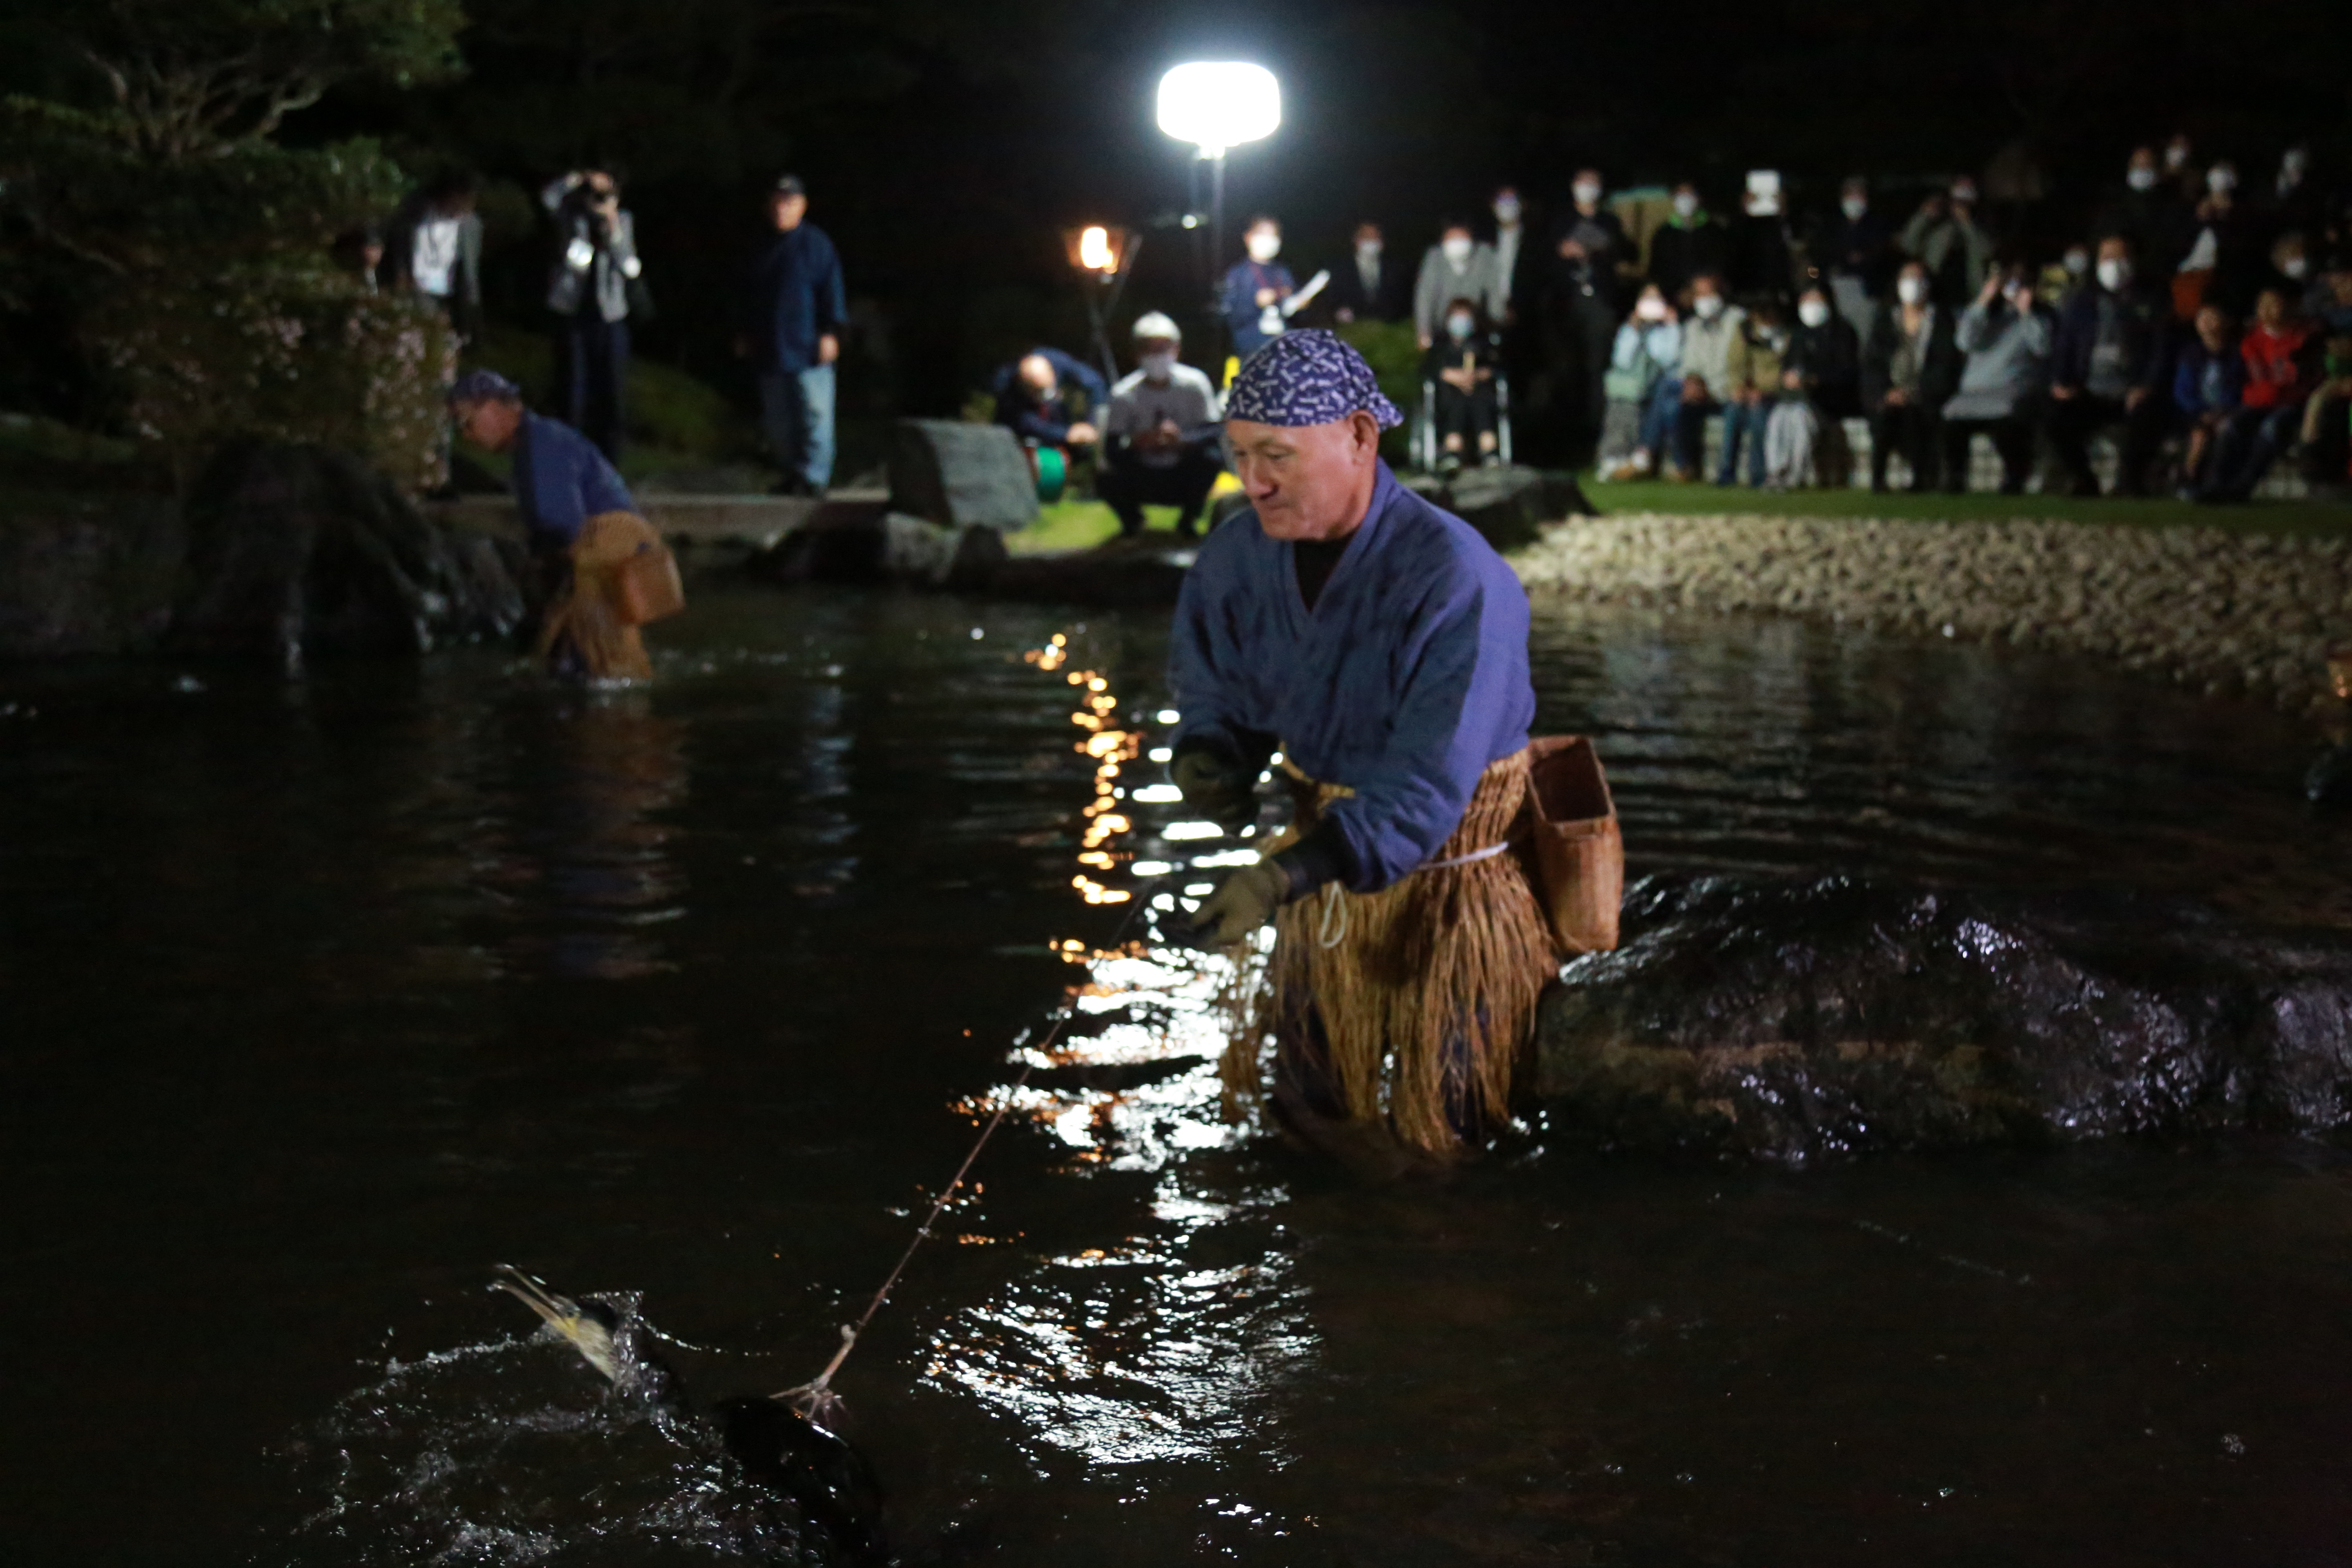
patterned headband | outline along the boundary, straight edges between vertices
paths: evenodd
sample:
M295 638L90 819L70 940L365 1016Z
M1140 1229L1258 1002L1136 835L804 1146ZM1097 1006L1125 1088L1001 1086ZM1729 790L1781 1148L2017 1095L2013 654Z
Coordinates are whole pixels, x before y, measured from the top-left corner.
M1276 336L1244 364L1229 391L1224 417L1290 428L1339 422L1358 411L1370 412L1382 429L1401 425L1403 417L1380 390L1371 368L1353 347L1327 330L1304 330Z

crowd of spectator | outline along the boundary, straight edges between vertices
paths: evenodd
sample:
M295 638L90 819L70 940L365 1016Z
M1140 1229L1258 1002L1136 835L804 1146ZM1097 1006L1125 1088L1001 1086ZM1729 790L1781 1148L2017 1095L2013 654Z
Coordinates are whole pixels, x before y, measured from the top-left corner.
M1236 361L1299 323L1408 322L1421 352L1431 450L1443 467L1501 460L1505 420L1524 417L1553 460L1596 458L1602 476L1783 487L1850 484L1859 465L1848 425L1866 427L1870 486L1967 489L1975 437L1987 437L2005 491L2025 489L2040 467L2078 496L2101 494L2100 437L2114 449L2113 491L2242 500L2291 453L2315 486L2352 481L2352 222L2345 192L2325 186L2299 145L2252 192L2227 158L2200 163L2188 137L2133 149L2113 189L2038 249L2014 215L1990 212L1974 176L1954 177L1889 216L1872 180L1846 178L1832 209L1795 214L1777 173L1748 173L1731 216L1717 216L1696 183L1608 192L1601 170L1580 169L1538 240L1534 211L1514 185L1495 190L1482 219L1448 216L1415 266L1400 265L1377 222L1355 226L1349 254L1300 285L1275 216L1252 217L1217 295L1224 337ZM1178 324L1154 310L1137 324L1133 373L1113 384L1082 359L1043 346L1003 368L993 389L995 416L1024 441L1090 457L1097 489L1132 532L1146 503L1173 505L1189 526L1217 473L1215 382L1182 362ZM736 347L757 376L761 422L788 491L821 493L834 466L834 369L848 318L840 258L789 174L766 193L769 231L744 274ZM612 168L569 173L541 193L551 232L546 305L553 341L557 414L614 458L623 440L630 324L650 310L633 222ZM371 286L410 289L442 310L464 338L480 331L482 228L471 182L450 176L423 188L380 230L352 238Z
M2200 163L2186 135L2133 150L2112 190L2067 222L2063 241L2036 247L2020 224L1990 210L1974 176L1951 178L1890 216L1869 178L1845 179L1833 209L1792 213L1777 173L1749 173L1731 216L1717 216L1696 184L1606 194L1600 170L1580 170L1540 244L1516 186L1495 192L1489 226L1449 216L1410 276L1388 256L1379 225L1360 224L1322 307L1337 321L1410 321L1424 353L1445 461L1492 459L1493 376L1514 379L1515 404L1578 458L1596 452L1603 476L1781 487L1849 483L1855 462L1846 422L1867 424L1869 482L1886 489L1898 458L1912 489L1966 489L1974 437L1988 437L2006 491L2023 489L2042 463L2075 495L2102 493L2095 440L2109 437L2115 492L2242 500L2291 452L2315 486L2352 480L2352 236L2344 193L2322 185L2303 146L2287 148L2260 189L2246 190L2231 160ZM1252 258L1228 277L1223 300L1238 353L1279 331L1296 284L1276 263L1279 227L1262 218L1251 226ZM1703 468L1710 434L1718 434L1712 474Z

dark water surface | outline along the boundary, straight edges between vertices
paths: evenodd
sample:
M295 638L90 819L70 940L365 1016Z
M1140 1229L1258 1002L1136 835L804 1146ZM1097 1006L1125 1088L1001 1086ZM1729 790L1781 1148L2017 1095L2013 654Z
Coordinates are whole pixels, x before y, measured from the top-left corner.
M1174 808L1109 793L1152 783L1161 623L935 599L709 591L668 637L651 700L553 694L494 654L320 672L308 683L149 664L0 671L0 1548L10 1563L711 1562L714 1477L623 1409L485 1280L506 1259L575 1291L633 1292L704 1396L776 1388L814 1373L1020 1061L1007 1045L1072 983L1090 982L1077 1035L1039 1068L981 1177L842 1378L904 1542L959 1560L1058 1563L2314 1563L2352 1561L2352 1171L2319 1142L1864 1161L1800 1173L1546 1153L1539 1126L1505 1157L1439 1188L1371 1192L1222 1122L1209 970L1152 945L1105 959L1130 879L1083 854L1178 864L1234 845L1159 835ZM2352 925L2352 850L2294 804L2309 731L2274 715L2032 658L1754 624L1594 612L1538 627L1543 727L1602 736L1635 869L1866 868L1904 879L2202 892L2257 920Z

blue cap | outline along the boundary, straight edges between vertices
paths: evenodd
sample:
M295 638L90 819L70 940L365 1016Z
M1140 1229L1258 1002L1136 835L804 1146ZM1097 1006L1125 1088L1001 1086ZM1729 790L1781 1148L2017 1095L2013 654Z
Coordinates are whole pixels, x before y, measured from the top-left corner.
M1402 415L1381 392L1373 371L1351 345L1327 330L1307 330L1280 334L1254 353L1242 366L1228 393L1224 418L1292 427L1339 422L1360 411L1370 413L1382 429L1402 424Z
M478 368L461 376L446 394L446 401L452 404L483 401L520 402L522 390L516 384L493 370Z

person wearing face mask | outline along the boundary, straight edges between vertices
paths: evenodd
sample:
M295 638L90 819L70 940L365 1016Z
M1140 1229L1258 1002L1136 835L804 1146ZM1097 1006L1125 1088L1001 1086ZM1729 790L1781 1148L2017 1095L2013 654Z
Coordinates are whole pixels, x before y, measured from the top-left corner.
M1433 389L1433 418L1441 453L1441 468L1447 470L1461 468L1474 449L1482 465L1497 461L1496 350L1480 318L1477 301L1466 296L1449 300L1442 323L1442 336L1425 353L1422 376Z
M1443 334L1444 314L1449 302L1459 296L1472 299L1491 317L1498 319L1507 303L1507 281L1500 273L1499 259L1493 247L1475 240L1469 222L1451 218L1442 226L1439 242L1424 254L1415 282L1412 311L1419 345L1426 353Z
M1138 368L1113 385L1101 432L1101 465L1096 492L1119 520L1122 536L1139 536L1145 528L1145 504L1178 508L1177 533L1191 538L1219 471L1220 404L1213 384L1203 372L1180 362L1181 333L1171 317L1152 310L1137 320L1131 336Z
M2245 310L2263 284L2263 260L2258 225L2246 205L2237 198L2238 177L2233 163L2221 159L2205 170L2206 194L2195 207L2191 220L2193 237L2177 268L2172 285L2176 318L2185 321L2192 319L2196 309L2209 298L2234 313Z
M1940 453L1940 410L1959 381L1960 366L1952 313L1933 304L1924 263L1906 261L1895 277L1894 302L1880 312L1863 355L1862 395L1872 436L1871 479L1874 492L1886 491L1890 459L1899 452L1910 468L1909 489L1917 492L1934 488Z
M1842 489L1851 470L1851 454L1844 439L1843 419L1860 416L1860 343L1853 326L1833 310L1824 290L1815 285L1802 291L1798 305L1798 321L1782 363L1782 395L1766 431L1768 482L1785 488L1802 485L1811 474L1823 484Z
M1612 482L1624 482L1649 476L1672 447L1681 402L1682 331L1675 308L1655 284L1646 284L1637 299L1630 318L1618 328L1604 384L1606 415L1600 446L1603 478Z
M1631 243L1619 216L1602 204L1603 184L1598 169L1583 168L1572 178L1570 205L1555 224L1544 287L1544 347L1555 409L1570 462L1580 462L1596 447L1606 417L1607 395L1604 387L1622 314L1621 291Z
M1669 300L1686 299L1693 280L1703 272L1722 278L1729 258L1726 230L1704 207L1696 186L1685 181L1673 189L1670 209L1660 227L1651 236L1647 280L1657 284Z
M2310 314L2306 302L2317 303L2313 297L2319 292L2319 281L2313 274L2304 233L2292 229L2280 233L2272 243L2258 289L2274 289L2298 306L2297 314Z
M1962 175L1953 180L1948 191L1928 195L1906 227L1899 242L1904 254L1925 264L1935 303L1957 310L1981 289L1993 268L1993 243L1988 232L1976 221L1977 188L1972 177Z
M1691 280L1691 310L1683 323L1680 405L1675 417L1676 480L1693 481L1703 472L1705 431L1709 415L1725 412L1727 435L1730 407L1740 401L1741 382L1734 378L1732 364L1733 345L1742 337L1746 313L1726 301L1720 277L1704 272Z
M1881 300L1891 284L1895 263L1892 231L1872 205L1867 179L1856 174L1843 182L1838 208L1817 226L1809 250L1827 269L1832 304L1860 338L1867 339Z
M2274 460L2300 431L2304 406L2318 378L2318 345L2309 324L2294 318L2284 297L2276 290L2263 290L2257 299L2253 322L2241 338L2239 349L2245 371L2240 410L2219 430L2206 480L2198 499L2205 501L2238 502L2249 499Z
M1515 318L1523 300L1531 297L1532 289L1521 287L1534 261L1531 247L1523 244L1525 206L1517 187L1507 184L1496 189L1488 205L1496 226L1494 247L1496 257L1496 269L1503 285L1502 310L1493 317L1498 324L1507 325Z
M2130 153L2121 187L2111 190L2096 216L2095 233L2123 236L2151 279L2166 276L2175 268L2189 245L2192 205L2182 199L2178 183L2162 178L2158 151L2152 145L2140 145Z
M1954 339L1964 358L1958 388L1943 408L1944 476L1947 492L1960 493L1969 489L1971 437L1980 432L1990 437L2002 464L2001 494L2021 494L2034 458L2039 422L2047 390L2053 330L2022 268L2011 268L1992 274L1958 320Z
M1297 294L1297 287L1290 269L1277 259L1283 247L1280 224L1269 215L1253 216L1244 233L1244 257L1228 270L1222 288L1220 309L1229 331L1234 355L1244 361L1287 329L1286 308Z
M1731 290L1742 300L1769 296L1777 303L1785 302L1790 295L1795 275L1793 237L1784 208L1778 172L1759 169L1748 174L1739 216L1733 219L1727 231L1729 256L1725 276Z
M2138 285L2129 240L2118 234L2101 239L2095 265L2095 283L2071 295L2059 313L2052 353L2050 433L2053 447L2068 474L2074 496L2093 498L2101 492L2089 456L2090 438L2101 427L2120 425L2122 429L2116 493L2128 497L2148 494L2148 474L2164 434L2168 311L2157 297Z
M1748 452L1748 486L1760 489L1766 480L1766 432L1782 391L1782 371L1790 335L1780 320L1779 303L1768 294L1752 299L1727 347L1726 368L1729 395L1724 398L1722 446L1716 483L1720 488L1734 485L1743 445Z
M2309 148L2297 142L2284 151L2271 187L2258 205L2262 227L2273 239L2293 231L2308 237L2320 233L2326 226L2325 203L2310 174Z
M1407 279L1402 267L1386 258L1384 232L1379 224L1368 220L1359 224L1353 232L1350 258L1335 270L1329 293L1335 320L1341 324L1361 321L1392 321L1403 318L1409 308Z

